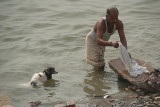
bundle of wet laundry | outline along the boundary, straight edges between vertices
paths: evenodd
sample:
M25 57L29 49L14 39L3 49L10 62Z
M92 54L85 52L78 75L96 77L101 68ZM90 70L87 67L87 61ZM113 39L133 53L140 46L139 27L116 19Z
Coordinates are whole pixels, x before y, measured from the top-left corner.
M130 58L130 57L126 48L119 42L120 51L121 53L121 57L120 58L123 63L125 67L128 71L130 74L130 76L137 77L137 76L142 74L143 72L148 73L149 73L149 72L146 67L143 67L139 65L138 64L134 59Z

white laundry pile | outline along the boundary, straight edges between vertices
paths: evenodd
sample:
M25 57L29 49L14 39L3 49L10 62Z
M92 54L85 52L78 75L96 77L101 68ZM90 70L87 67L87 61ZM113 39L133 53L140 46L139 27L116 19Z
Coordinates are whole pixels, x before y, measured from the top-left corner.
M119 45L121 53L121 60L130 74L130 76L136 77L144 72L146 73L150 73L149 72L146 67L139 66L137 62L129 57L128 51L126 49L119 41Z

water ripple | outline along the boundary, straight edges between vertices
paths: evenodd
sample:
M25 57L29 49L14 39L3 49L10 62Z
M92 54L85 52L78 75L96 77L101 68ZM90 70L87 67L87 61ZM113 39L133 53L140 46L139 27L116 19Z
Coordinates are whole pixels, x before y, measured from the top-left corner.
M5 15L0 15L0 21L3 21L8 19L10 17Z
M55 25L56 24L44 23L36 23L31 26L34 28L42 28L51 27Z

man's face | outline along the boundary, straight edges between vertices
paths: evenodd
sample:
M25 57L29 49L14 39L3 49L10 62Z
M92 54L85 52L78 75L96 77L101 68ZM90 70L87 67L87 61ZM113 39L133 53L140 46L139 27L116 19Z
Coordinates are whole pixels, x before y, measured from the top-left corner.
M118 14L114 12L112 13L110 14L112 15L108 15L108 22L112 24L113 24L117 23L118 19Z

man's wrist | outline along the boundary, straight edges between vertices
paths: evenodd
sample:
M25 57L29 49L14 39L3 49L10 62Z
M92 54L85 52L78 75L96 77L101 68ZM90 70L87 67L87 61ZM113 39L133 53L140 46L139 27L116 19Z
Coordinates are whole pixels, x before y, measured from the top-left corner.
M110 46L112 46L112 40L110 43Z

